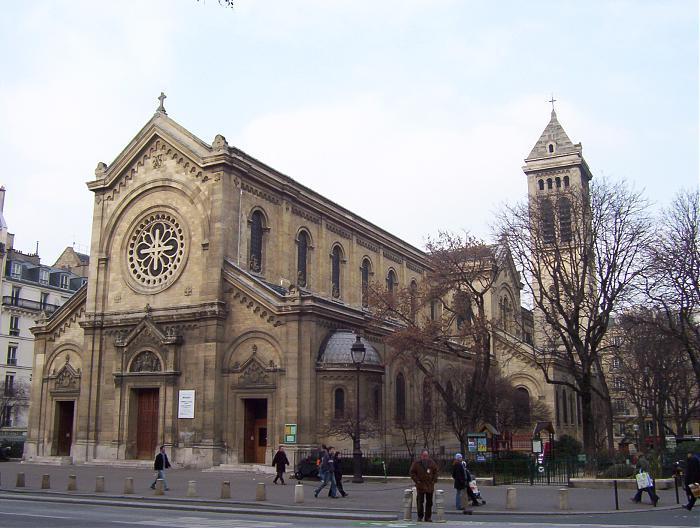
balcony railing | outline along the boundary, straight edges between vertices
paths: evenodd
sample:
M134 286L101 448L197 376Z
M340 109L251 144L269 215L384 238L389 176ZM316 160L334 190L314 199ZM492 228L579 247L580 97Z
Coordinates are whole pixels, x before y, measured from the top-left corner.
M2 306L13 306L39 312L43 311L50 314L56 311L59 307L58 305L49 304L38 301L31 300L10 296L3 296L2 301Z

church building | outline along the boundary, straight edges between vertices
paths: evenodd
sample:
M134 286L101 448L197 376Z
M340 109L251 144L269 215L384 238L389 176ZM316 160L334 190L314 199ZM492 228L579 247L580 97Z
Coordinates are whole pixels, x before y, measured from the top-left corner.
M175 462L194 467L269 462L277 445L284 444L292 453L328 441L332 423L355 411L357 375L362 414L380 424L379 433L362 441L363 449L403 449L398 423L425 410L424 382L411 366L392 361L381 339L390 329L374 322L367 306L367 285L380 282L389 290L422 282L427 270L426 253L230 145L218 134L209 145L168 117L162 101L155 114L110 165L98 162L94 179L87 184L94 197L88 283L49 318L37 322L29 429L24 458L70 457L71 462L153 458L158 446L165 443ZM489 308L493 318L513 317L511 338L526 344L529 338L522 332L518 272L511 268L496 282ZM556 396L533 369L511 367L529 398L552 402ZM366 351L358 374L350 353L358 335ZM437 443L452 450L456 441L447 429ZM548 152L529 164L540 170ZM530 193L538 192L536 176L530 176ZM470 360L445 358L442 366ZM554 138L542 148L557 144Z

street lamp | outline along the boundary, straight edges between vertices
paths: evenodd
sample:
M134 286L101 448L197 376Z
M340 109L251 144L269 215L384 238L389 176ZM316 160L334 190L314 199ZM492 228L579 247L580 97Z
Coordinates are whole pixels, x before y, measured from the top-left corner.
M351 354L352 360L356 368L356 411L355 432L353 440L353 457L354 475L352 481L354 483L363 483L362 470L362 453L360 447L360 370L361 366L364 361L366 353L366 349L358 334L356 340L351 347Z

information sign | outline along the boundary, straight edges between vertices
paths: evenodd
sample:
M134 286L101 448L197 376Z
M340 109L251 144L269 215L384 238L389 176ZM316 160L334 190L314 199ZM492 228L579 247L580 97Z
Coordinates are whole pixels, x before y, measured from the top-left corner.
M194 419L195 401L195 390L179 390L178 407L178 418L185 419Z

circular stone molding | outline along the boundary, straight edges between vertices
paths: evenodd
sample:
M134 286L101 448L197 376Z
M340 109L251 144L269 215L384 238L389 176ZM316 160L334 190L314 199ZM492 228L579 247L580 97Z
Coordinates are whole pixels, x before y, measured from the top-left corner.
M174 214L160 211L151 213L145 216L137 223L129 237L126 250L126 264L128 269L130 281L136 289L149 293L154 293L164 290L172 284L182 270L187 254L188 237L184 225Z

